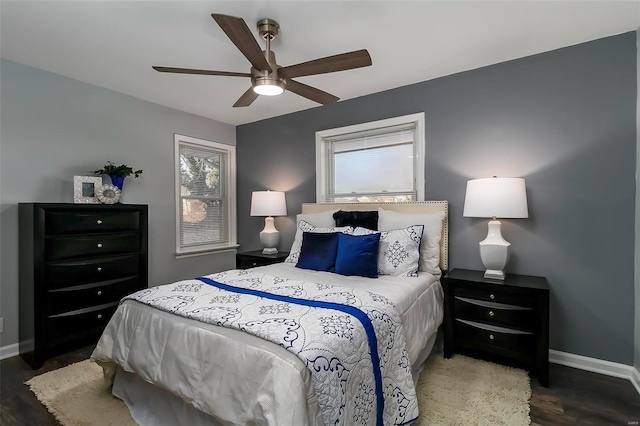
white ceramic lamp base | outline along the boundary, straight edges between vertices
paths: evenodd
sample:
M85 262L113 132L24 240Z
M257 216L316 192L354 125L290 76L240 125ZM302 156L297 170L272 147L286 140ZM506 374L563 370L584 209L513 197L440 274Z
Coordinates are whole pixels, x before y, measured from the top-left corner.
M486 278L504 280L505 276L504 269L509 260L511 243L507 242L502 236L501 231L501 222L497 220L491 220L488 225L488 233L486 239L480 242L480 253L482 261L486 269L484 276Z
M274 221L273 217L270 216L265 218L265 225L264 229L260 233L260 241L264 248L262 252L264 254L274 254L278 253L277 247L279 243L280 237L279 231L275 228Z

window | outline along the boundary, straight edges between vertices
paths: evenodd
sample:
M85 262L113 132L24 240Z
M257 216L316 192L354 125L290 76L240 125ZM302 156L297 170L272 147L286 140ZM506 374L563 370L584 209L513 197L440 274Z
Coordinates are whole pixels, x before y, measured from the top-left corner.
M232 248L236 248L235 161L235 147L233 146L175 134L176 181L176 254L186 254Z
M424 200L424 113L410 115L351 126L321 131L316 133L316 202L403 202Z

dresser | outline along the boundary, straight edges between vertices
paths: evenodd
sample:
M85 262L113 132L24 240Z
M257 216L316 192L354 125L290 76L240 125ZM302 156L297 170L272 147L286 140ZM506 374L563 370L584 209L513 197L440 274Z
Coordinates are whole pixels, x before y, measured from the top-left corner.
M96 342L122 297L148 286L147 254L148 210L146 205L117 204L113 205L40 203L20 203L19 208L19 323L20 355L34 368L39 368L49 356Z
M258 250L241 253L236 253L236 269L244 269L284 262L284 261L288 256L290 252L278 252L274 254L266 254L262 253L262 250Z
M505 281L484 278L482 271L453 269L442 280L445 294L445 332L444 357L449 358L456 352L487 359L493 361L527 369L535 375L542 386L548 387L549 383L549 288L546 278L513 274L507 274Z

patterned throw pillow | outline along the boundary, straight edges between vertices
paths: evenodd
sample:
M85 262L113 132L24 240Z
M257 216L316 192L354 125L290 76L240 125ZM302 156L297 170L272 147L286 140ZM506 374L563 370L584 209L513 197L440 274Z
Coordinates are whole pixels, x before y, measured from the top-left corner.
M417 277L418 275L420 252L420 245L423 233L424 225L414 225L406 228L381 232L378 264L379 274L384 275L398 276Z
M298 227L289 255L285 260L286 263L296 263L298 262L302 246L303 236L304 232L321 233L346 232L351 232L354 228L348 227L344 227L326 228L316 227L304 220L299 220Z
M414 225L404 228L380 232L380 244L378 258L378 275L384 275L414 277L418 276L420 253L420 246L424 229L424 225ZM353 232L354 235L366 235L376 232L358 226Z

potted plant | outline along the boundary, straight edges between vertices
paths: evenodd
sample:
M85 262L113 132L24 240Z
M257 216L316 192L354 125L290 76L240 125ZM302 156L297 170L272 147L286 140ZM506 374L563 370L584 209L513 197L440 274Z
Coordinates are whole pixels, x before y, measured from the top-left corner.
M125 164L117 166L109 160L105 166L101 169L93 171L94 174L103 175L109 175L111 179L113 185L117 187L122 191L124 180L127 176L134 175L135 178L137 178L144 172L141 170L133 170L133 168Z

